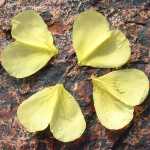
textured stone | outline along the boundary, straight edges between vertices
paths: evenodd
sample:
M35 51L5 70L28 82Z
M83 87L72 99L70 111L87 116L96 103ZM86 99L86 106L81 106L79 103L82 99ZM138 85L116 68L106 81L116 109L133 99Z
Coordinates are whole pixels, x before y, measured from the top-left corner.
M148 0L81 0L20 0L16 1L12 0L7 0L5 4L0 9L0 53L8 43L12 41L10 33L10 19L19 12L26 9L33 9L39 11L55 38L55 42L60 51L59 55L51 60L45 67L35 74L30 77L23 79L17 79L10 77L4 69L0 65L0 149L19 150L66 150L106 150L117 149L121 150L123 149L132 150L136 149L141 150L148 150L150 143L149 133L150 127L149 121L150 117L150 95L142 105L136 107L135 112L134 119L130 125L124 129L119 131L110 131L104 128L99 122L95 113L92 98L92 86L90 78L91 74L102 75L111 71L113 69L99 69L88 67L78 67L74 50L72 46L71 34L73 21L77 14L87 9L94 9L104 14L109 20L113 28L119 28L128 36L132 49L131 61L121 68L138 68L144 71L150 79L150 44L150 36L149 32L150 28L149 24L150 18L150 5ZM29 133L21 126L16 118L16 111L18 106L23 100L44 87L53 85L60 82L65 84L65 86L76 99L80 106L87 122L87 128L83 136L74 142L66 143L60 142L53 138L48 129L44 131L34 134Z

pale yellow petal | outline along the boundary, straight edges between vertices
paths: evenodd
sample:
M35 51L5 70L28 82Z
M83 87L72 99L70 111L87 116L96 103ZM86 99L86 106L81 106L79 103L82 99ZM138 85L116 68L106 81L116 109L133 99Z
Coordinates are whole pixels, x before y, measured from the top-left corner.
M12 37L16 39L18 41L25 44L37 47L38 49L39 47L50 51L54 51L57 52L57 50L54 46L53 43L53 39L52 35L48 30L47 26L43 20L38 13L32 10L26 10L13 17L12 22Z
M43 90L35 94L21 104L18 109L17 114L18 118L23 125L28 131L32 132L39 131L45 129L50 123L50 129L53 134L55 138L61 141L66 142L72 141L80 137L84 131L86 127L86 124L82 113L78 104L70 93L66 91L62 84L57 84L57 85L46 88Z
M16 39L16 41L7 46L4 51L2 55L2 64L5 69L10 75L15 77L18 78L23 78L32 75L46 65L47 62L54 56L58 53L58 51L56 47L55 47L53 43L53 39L51 34L48 30L46 25L40 16L35 11L31 10L26 10L16 15L12 20L12 37Z
M121 66L126 63L129 59L131 54L131 51L128 40L122 32L118 30L111 31L109 28L109 25L105 17L101 14L95 11L91 10L90 10L80 14L75 21L73 27L73 48L74 46L76 52L79 65L84 66L89 66L101 68L116 68Z
M23 44L24 43L12 42L2 53L2 65L5 69L10 75L15 77L18 78L23 78L29 76L33 74L39 70L44 66L47 64L47 63L51 58L54 54L53 52L46 51L40 48L37 49L34 47Z
M38 92L30 97L26 100L22 102L22 103L18 108L17 112L17 116L22 125L30 132L34 132L43 130L48 127L48 126L53 115L53 112L55 108L56 102L56 93L57 91L52 87L48 88L46 88Z
M144 101L148 94L149 90L149 82L148 78L145 74L145 73L137 69L124 69L126 70L122 70L114 71L98 78L98 79L101 83L105 84L106 88L109 92L116 97L121 101L127 105L133 106L141 104Z
M110 36L109 29L109 25L107 21L104 16L97 12L92 10L88 10L88 11L82 13L75 19L73 27L73 45L77 54L78 62L81 65L85 65L81 63L86 57L86 56L91 54L96 47L98 46Z
M82 113L78 104L75 100L73 96L67 91L66 91L62 84L58 85L57 86L58 90L58 94L57 101L58 99L57 105L55 111L53 115L53 118L50 123L50 128L55 138L61 141L66 142L72 141L80 137L83 133L86 127L86 124Z
M108 91L107 91L105 86L99 82L98 83L97 78L94 78L92 79L93 83L93 96L94 104L96 112L96 113L101 124L105 127L109 129L115 130L120 129L124 127L129 124L133 117L134 108L130 106L128 106L121 102Z

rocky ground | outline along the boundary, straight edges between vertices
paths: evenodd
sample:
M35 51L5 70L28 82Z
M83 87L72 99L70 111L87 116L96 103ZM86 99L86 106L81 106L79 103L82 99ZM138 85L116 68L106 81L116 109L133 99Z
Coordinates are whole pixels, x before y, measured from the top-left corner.
M8 43L12 40L10 32L10 19L19 12L26 9L33 9L39 11L55 38L55 42L60 50L59 55L53 59L41 70L32 76L24 79L17 79L10 77L0 64L0 150L136 150L150 150L150 94L145 102L141 105L136 107L133 121L129 126L122 130L114 132L106 129L99 123L94 110L92 98L92 86L89 78L91 74L97 74L101 75L111 71L113 69L98 69L87 67L79 67L76 62L76 56L72 45L71 34L73 21L77 14L87 9L94 9L104 14L109 20L113 28L119 28L125 33L131 43L132 51L132 56L130 62L121 68L138 68L144 71L150 79L150 0L5 0L0 0L0 53ZM87 128L83 136L79 139L73 142L67 143L63 143L58 141L52 137L48 130L34 134L30 134L21 126L16 118L16 111L18 106L23 100L44 87L56 84L61 80L64 83L65 87L69 90L79 103L87 123Z

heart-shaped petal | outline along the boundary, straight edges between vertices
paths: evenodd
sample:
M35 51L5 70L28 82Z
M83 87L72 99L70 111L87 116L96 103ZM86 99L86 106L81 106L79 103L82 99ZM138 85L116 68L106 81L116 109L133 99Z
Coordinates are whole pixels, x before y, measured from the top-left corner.
M2 53L2 64L6 71L11 75L17 78L23 78L29 76L33 74L42 68L52 57L58 53L58 51L56 47L55 47L53 43L53 39L51 34L48 30L46 25L40 16L35 12L31 10L27 10L21 13L20 13L12 19L12 35L16 40L16 41L7 46L5 50Z
M86 127L86 124L82 113L78 104L70 93L64 88L62 84L57 84L57 85L46 88L30 97L30 98L26 100L20 105L18 109L17 114L19 120L27 130L31 132L40 131L44 129L50 124L50 129L56 139L57 139L64 142L72 141L80 137L84 131Z
M126 63L129 59L131 54L131 50L129 46L129 42L125 36L121 31L117 30L112 30L112 32L109 28L109 24L106 19L103 15L97 12L92 10L88 10L88 11L81 13L76 19L73 26L73 48L74 46L76 52L79 65L84 66L90 66L104 68L116 68L121 66Z
M125 126L132 120L133 116L134 106L142 103L148 94L149 88L149 83L148 79L145 74L141 71L136 69L126 69L124 70L114 71L100 77L92 77L93 87L93 96L95 108L98 117L100 121L106 128L113 129L119 129L124 127Z

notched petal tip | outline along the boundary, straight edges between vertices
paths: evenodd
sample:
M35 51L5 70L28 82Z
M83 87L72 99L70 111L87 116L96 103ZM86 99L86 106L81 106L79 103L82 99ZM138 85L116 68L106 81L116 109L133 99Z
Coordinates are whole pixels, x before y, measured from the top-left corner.
M35 73L45 66L50 59L54 56L58 54L58 50L55 46L54 47L52 34L49 32L47 26L43 20L39 15L39 14L32 10L26 10L13 17L12 22L12 32L11 30L12 37L16 39L16 41L8 45L5 49L3 53L2 60L2 65L9 74L14 77L18 78L22 78L27 77Z
M61 141L66 142L72 141L80 137L84 131L86 126L85 120L83 115L78 104L75 100L73 96L64 88L63 84L56 84L56 85L42 90L33 95L23 102L18 108L17 114L18 118L21 123L28 131L33 132L40 131L44 129L49 125L50 125L50 129L55 138Z
M116 68L120 67L126 63L129 59L131 54L131 49L129 45L129 42L125 36L121 31L117 30L112 30L112 32L109 28L109 24L106 18L101 14L97 12L92 10L81 13L77 18L76 17L73 27L73 47L74 47L77 54L78 62L80 66L90 66L100 68Z
M130 123L133 117L134 107L134 106L142 103L148 94L149 88L149 83L148 79L145 74L141 71L136 69L125 69L123 70L113 71L105 75L98 77L92 77L93 89L93 96L94 104L96 111L98 117L103 126L104 126L109 129L116 130L123 128Z

